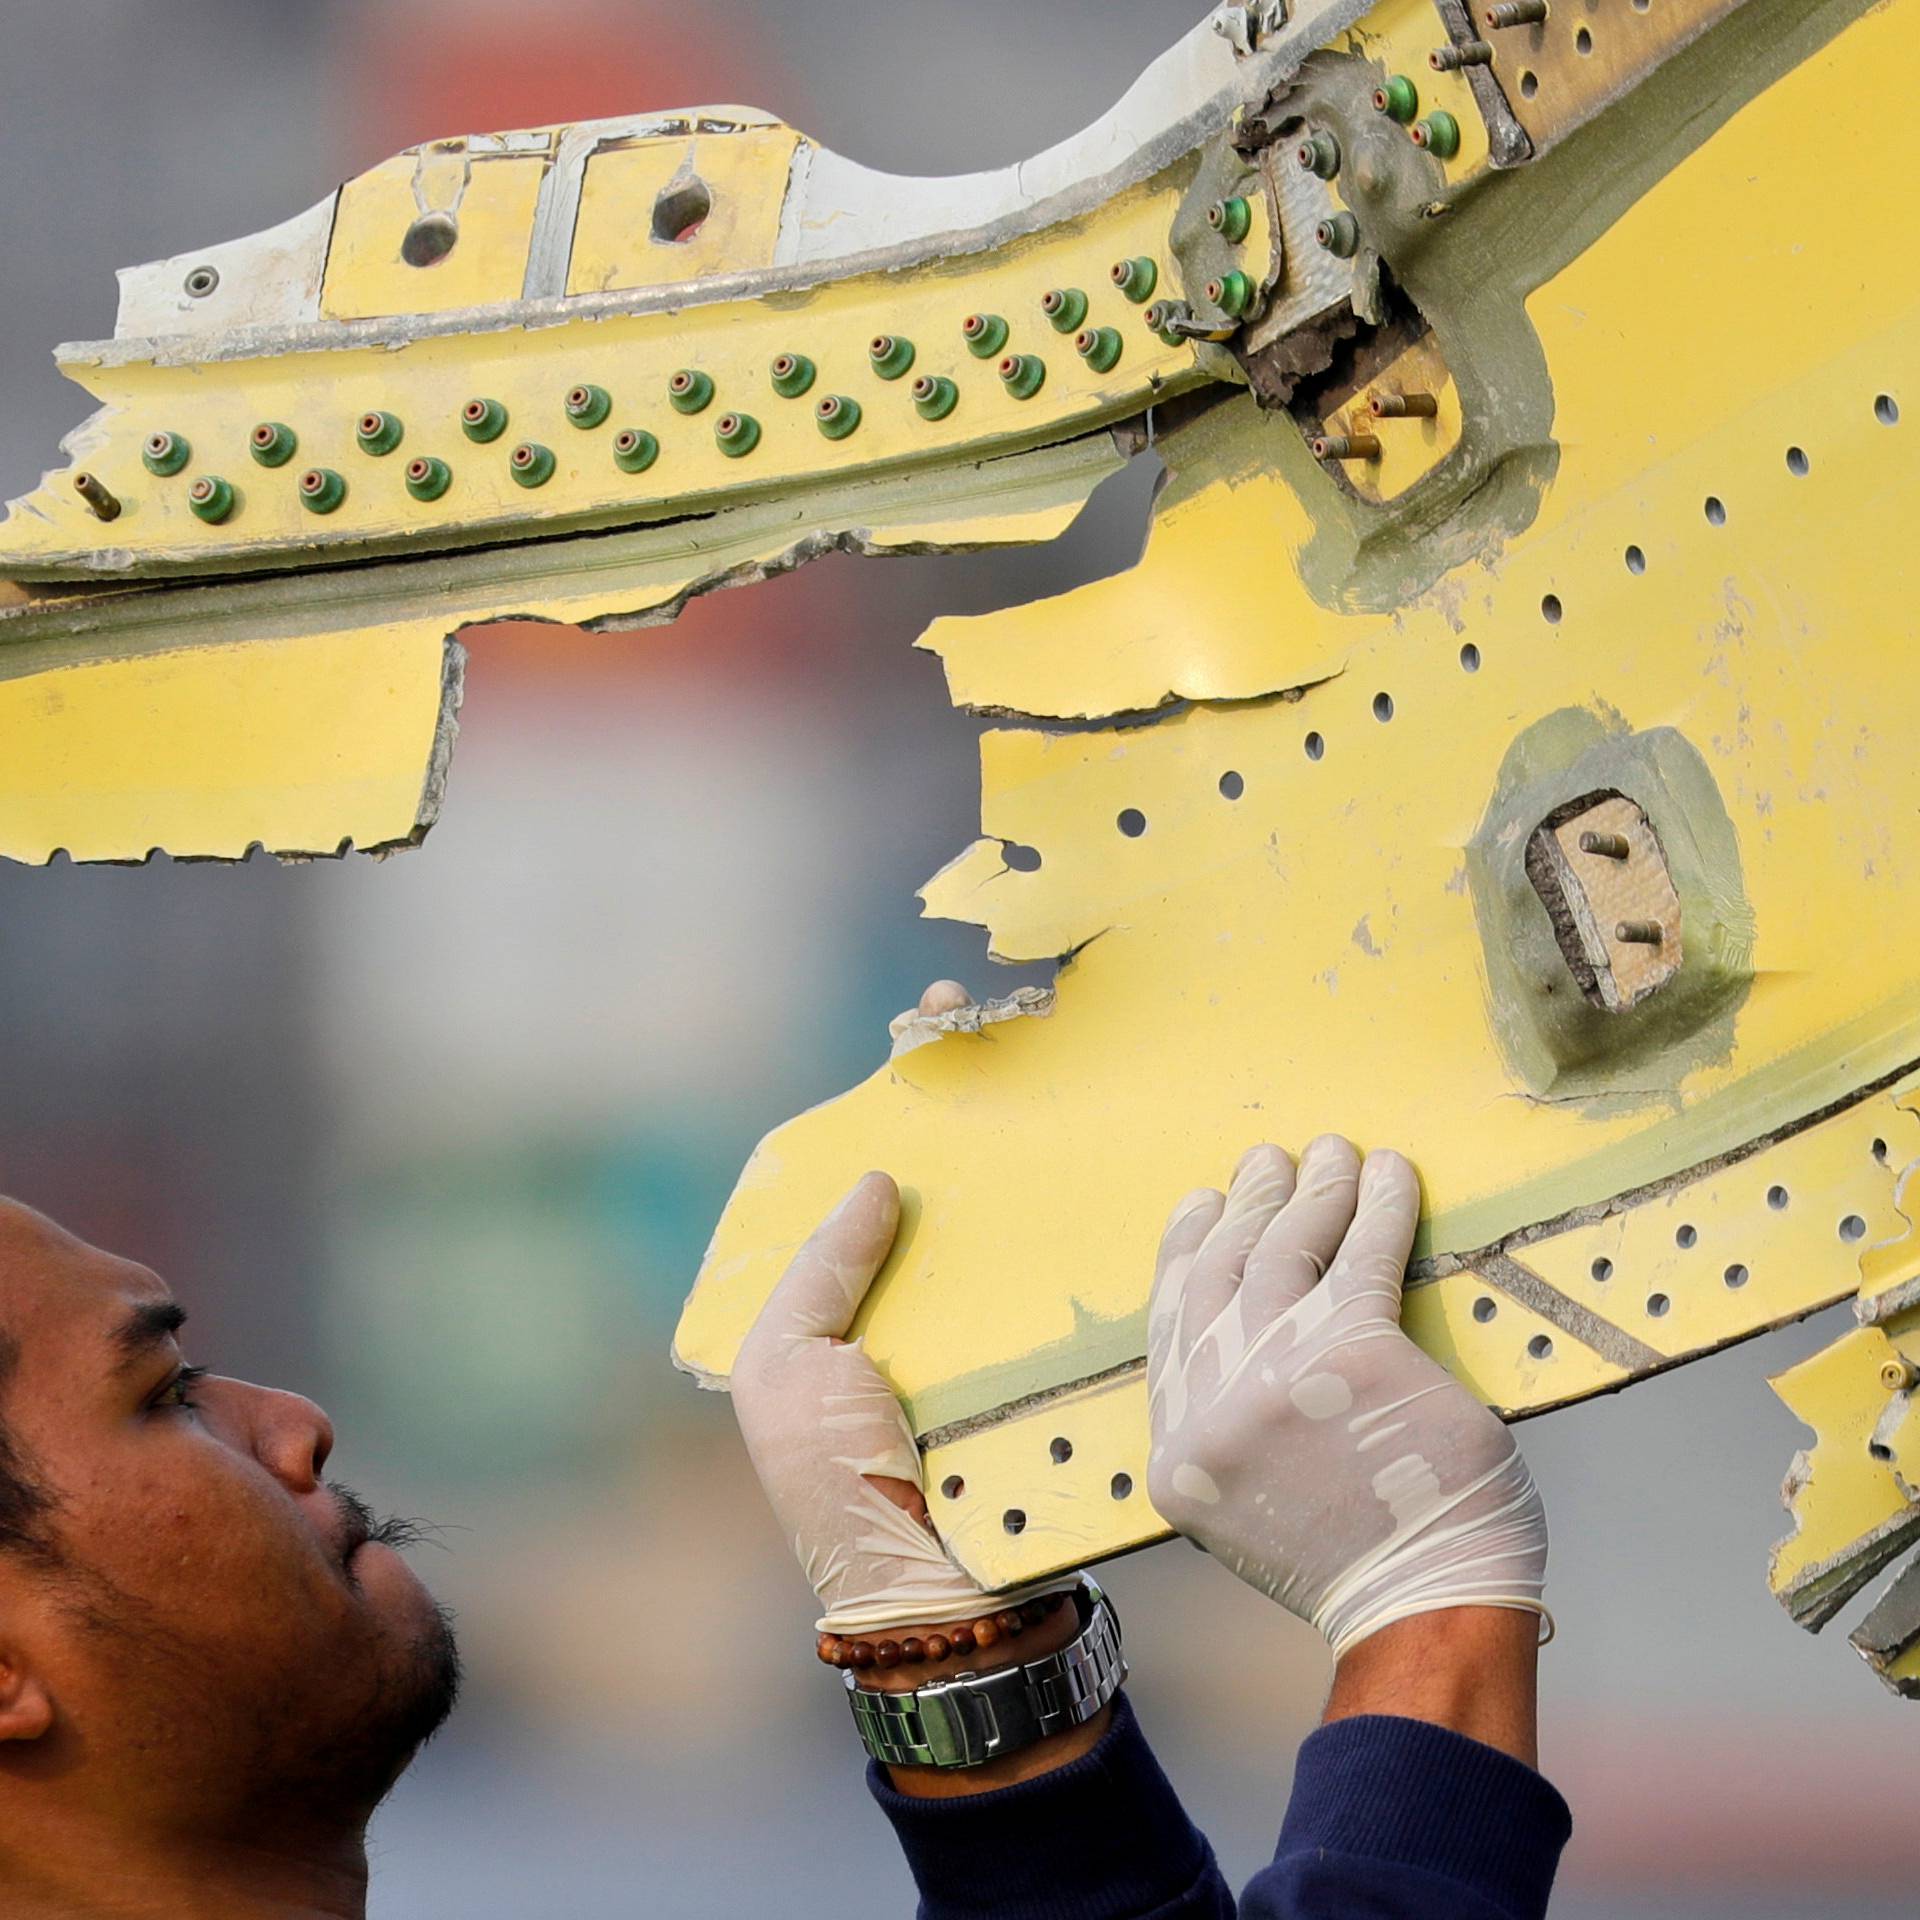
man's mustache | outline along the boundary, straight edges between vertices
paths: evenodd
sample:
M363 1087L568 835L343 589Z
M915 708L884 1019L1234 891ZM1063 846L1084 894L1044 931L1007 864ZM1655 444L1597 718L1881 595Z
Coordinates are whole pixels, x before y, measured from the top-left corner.
M342 1512L342 1527L337 1549L342 1564L348 1563L361 1547L370 1543L403 1549L433 1536L437 1530L426 1520L395 1515L377 1517L363 1498L350 1488L338 1482L327 1482L327 1488Z

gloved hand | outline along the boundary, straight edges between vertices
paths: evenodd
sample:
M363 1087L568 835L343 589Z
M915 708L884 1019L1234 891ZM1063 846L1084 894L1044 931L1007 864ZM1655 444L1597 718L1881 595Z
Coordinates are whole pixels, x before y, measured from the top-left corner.
M1149 1313L1150 1496L1160 1515L1245 1579L1323 1632L1336 1656L1390 1623L1440 1608L1493 1605L1542 1613L1547 1530L1541 1499L1508 1428L1400 1330L1401 1289L1419 1210L1418 1179L1406 1159L1385 1151L1361 1157L1347 1141L1326 1135L1310 1143L1297 1168L1282 1149L1258 1146L1242 1158L1226 1195L1201 1188L1177 1206L1162 1241Z

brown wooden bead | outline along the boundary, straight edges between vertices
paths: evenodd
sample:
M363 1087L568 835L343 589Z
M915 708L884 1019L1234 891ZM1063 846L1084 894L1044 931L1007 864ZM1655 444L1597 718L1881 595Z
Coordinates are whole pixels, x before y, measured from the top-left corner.
M909 1636L901 1642L901 1652L903 1660L909 1663L919 1663L926 1658L927 1650L925 1641L916 1636Z
M955 1654L965 1654L974 1651L977 1643L971 1627L963 1624L955 1628L949 1636L952 1650Z
M936 1662L946 1659L954 1648L947 1636L936 1633L929 1635L925 1642L925 1659Z
M821 1633L818 1638L816 1647L817 1657L823 1662L832 1664L840 1644L838 1637L829 1633Z
M989 1649L996 1644L1000 1637L1000 1630L996 1621L990 1617L983 1617L974 1621L971 1629L975 1644L981 1650Z
M876 1657L872 1644L862 1641L856 1641L849 1644L848 1651L849 1662L855 1669L864 1670L874 1665Z
M1011 1638L1018 1638L1025 1631L1025 1623L1019 1611L1014 1609L1005 1609L996 1614L995 1619L1004 1634Z
M874 1650L876 1664L883 1669L890 1669L899 1665L902 1657L902 1650L898 1642L888 1639L883 1639L877 1643Z

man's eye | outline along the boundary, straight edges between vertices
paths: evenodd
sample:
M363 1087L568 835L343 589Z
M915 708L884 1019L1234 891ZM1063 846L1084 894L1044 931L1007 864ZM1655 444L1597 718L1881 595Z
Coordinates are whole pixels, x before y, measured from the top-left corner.
M191 1409L199 1405L191 1396L192 1387L206 1377L208 1370L203 1367L183 1365L164 1386L151 1404L158 1408Z

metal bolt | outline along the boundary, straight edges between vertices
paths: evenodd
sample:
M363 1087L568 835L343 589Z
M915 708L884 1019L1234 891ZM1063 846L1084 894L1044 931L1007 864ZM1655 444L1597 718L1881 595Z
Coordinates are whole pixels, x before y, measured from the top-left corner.
M962 333L970 352L977 358L990 359L998 357L1006 345L1009 332L1007 323L1001 316L994 314L972 313L962 321Z
M1157 286L1158 274L1157 265L1151 257L1139 256L1116 262L1110 271L1110 278L1117 289L1134 304L1143 304L1151 298Z
M1301 168L1325 180L1331 180L1338 174L1341 162L1341 151L1337 137L1329 131L1319 130L1310 133L1296 150L1296 161Z
M1547 0L1501 0L1500 4L1489 6L1484 10L1483 18L1487 27L1498 30L1544 22L1548 16Z
M632 473L643 472L653 464L659 453L659 442L652 433L640 429L626 429L616 435L613 444L613 454L616 466L623 472Z
M607 390L597 385L582 383L569 390L564 403L564 410L571 423L584 430L597 428L605 422L611 411L611 398Z
M421 456L410 461L405 474L405 488L413 499L424 502L436 500L446 493L451 483L451 470L445 461L433 456Z
M714 396L714 384L711 376L701 370L683 368L672 375L668 384L669 401L675 410L686 415L698 414L710 404Z
M1412 123L1419 111L1418 92L1413 81L1405 75L1396 74L1388 77L1384 84L1373 92L1372 101L1375 110L1402 124Z
M149 435L142 447L142 460L148 471L158 477L168 477L180 472L191 458L190 444L179 434L162 430Z
M1429 66L1437 72L1453 72L1472 66L1490 64L1493 59L1493 47L1484 40L1474 39L1457 44L1436 48L1429 53Z
M1041 299L1042 309L1055 330L1064 334L1073 334L1081 328L1087 316L1088 306L1087 297L1082 290L1076 288L1050 289Z
M556 462L552 451L540 443L524 442L515 447L510 455L509 468L512 479L523 488L537 488L547 483L554 473Z
M903 376L912 366L916 352L911 341L901 336L882 335L874 338L869 344L869 356L874 372L884 379L895 380Z
M922 418L931 421L939 421L952 413L957 403L958 389L954 381L946 377L922 374L913 382L912 394L916 410Z
M1038 393L1044 383L1046 370L1044 362L1039 356L1028 354L1017 354L1004 357L998 364L998 373L1009 393L1016 399L1026 400Z
M375 410L362 415L356 426L356 442L369 455L384 456L397 448L404 436L403 423L393 413Z
M1622 943L1658 946L1663 943L1663 930L1659 923L1647 921L1622 921L1616 924L1615 938Z
M1249 202L1242 196L1232 196L1213 203L1206 215L1209 224L1228 243L1237 245L1244 241L1250 229L1251 211Z
M753 416L743 413L729 413L720 417L715 426L715 439L722 453L731 458L741 458L752 452L759 442L761 434L760 424Z
M1255 285L1247 274L1236 269L1206 283L1204 290L1207 299L1230 314L1237 317L1246 313L1253 304L1256 296Z
M496 400L487 398L475 398L466 403L461 416L462 430L469 439L477 443L488 443L500 437L508 425L509 416L504 406Z
M1578 844L1582 853L1623 861L1631 857L1631 845L1625 836L1613 832L1585 831L1580 834Z
M1461 142L1459 123L1452 114L1442 109L1435 109L1414 124L1410 131L1412 144L1431 153L1440 160L1449 160L1458 154Z
M1897 1392L1911 1391L1920 1381L1920 1366L1903 1356L1897 1355L1884 1363L1880 1371L1880 1379L1883 1386L1890 1391Z
M817 403L815 410L816 422L822 434L830 439L839 440L851 435L860 424L861 410L857 401L845 395L829 395Z
M1342 460L1373 461L1380 459L1381 443L1374 435L1350 433L1317 436L1310 441L1310 449L1315 459L1337 461Z
M1121 358L1123 350L1122 336L1116 328L1100 327L1082 331L1075 339L1075 349L1095 372L1103 374L1111 371Z
M333 469L313 468L303 473L298 483L298 491L302 502L309 510L319 514L330 514L338 508L346 497L347 486L343 477Z
M1317 243L1338 258L1351 258L1358 250L1360 235L1357 221L1352 213L1343 210L1335 213L1316 225L1315 236Z
M121 503L97 477L87 471L74 474L74 486L85 503L102 522L110 522L121 513Z
M210 265L202 265L190 271L184 279L184 289L191 298L202 299L214 292L221 282L218 269Z
M249 448L252 458L263 467L276 468L286 464L297 450L298 439L291 428L280 422L261 422L252 429L249 439Z
M1369 413L1376 419L1416 417L1431 418L1438 416L1438 402L1436 396L1422 392L1399 393L1382 392L1371 395L1368 402Z
M795 353L782 353L773 360L770 367L770 380L776 394L783 398L792 399L800 397L810 390L816 378L816 364L807 356Z

